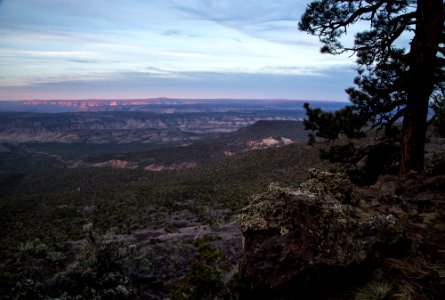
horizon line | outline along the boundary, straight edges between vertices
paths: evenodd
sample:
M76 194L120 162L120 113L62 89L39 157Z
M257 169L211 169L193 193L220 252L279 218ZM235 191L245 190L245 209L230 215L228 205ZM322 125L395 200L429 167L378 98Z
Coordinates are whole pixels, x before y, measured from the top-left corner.
M281 101L301 101L332 102L351 102L348 100L332 100L302 99L278 98L181 98L159 97L155 97L151 98L106 98L102 99L98 98L84 99L69 99L65 98L63 99L59 98L47 99L16 99L12 100L8 99L0 99L0 102L13 102L36 101L131 101L164 100L168 100L199 101L219 101L223 100L228 101Z

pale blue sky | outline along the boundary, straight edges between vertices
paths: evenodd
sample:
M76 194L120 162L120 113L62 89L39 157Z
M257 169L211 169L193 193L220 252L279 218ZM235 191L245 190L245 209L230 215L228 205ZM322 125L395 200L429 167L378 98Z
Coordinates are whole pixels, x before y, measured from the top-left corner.
M0 0L0 100L38 99L144 98L157 97L198 98L271 98L319 100L348 100L343 90L353 84L354 57L323 55L319 53L320 44L317 38L298 31L297 23L308 1L286 0L263 1L257 0L75 0Z

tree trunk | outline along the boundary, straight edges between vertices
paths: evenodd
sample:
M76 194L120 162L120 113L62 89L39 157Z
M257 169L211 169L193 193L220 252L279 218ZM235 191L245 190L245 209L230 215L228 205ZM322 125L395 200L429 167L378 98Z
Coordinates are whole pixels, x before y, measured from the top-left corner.
M444 25L444 5L442 0L417 0L417 19L415 35L412 41L409 56L409 60L410 67L408 77L406 114L404 116L402 142L402 150L400 164L400 175L405 174L411 170L420 171L424 170L424 154L427 118L429 100L434 88L433 79L437 53Z

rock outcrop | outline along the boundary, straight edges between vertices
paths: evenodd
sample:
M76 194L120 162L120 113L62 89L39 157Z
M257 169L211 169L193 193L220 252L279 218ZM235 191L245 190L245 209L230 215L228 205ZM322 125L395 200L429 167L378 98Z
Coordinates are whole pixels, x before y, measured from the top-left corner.
M242 210L239 223L242 232L246 269L251 278L262 287L275 289L309 274L316 277L328 270L345 270L356 267L374 258L376 251L379 246L395 243L404 234L401 225L393 215L379 213L361 209L355 204L361 199L356 199L352 184L344 175L311 170L312 178L301 185L299 189L283 188L276 184L271 184L268 192L253 196L248 205Z

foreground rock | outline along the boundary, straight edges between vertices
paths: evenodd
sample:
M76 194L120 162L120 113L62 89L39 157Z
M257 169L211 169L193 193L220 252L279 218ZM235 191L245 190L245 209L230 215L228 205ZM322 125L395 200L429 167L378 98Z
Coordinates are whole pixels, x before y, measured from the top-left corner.
M374 258L378 247L396 243L403 235L401 225L393 215L366 211L353 204L361 199L355 199L351 182L343 175L312 170L312 178L301 185L299 189L284 188L272 183L268 192L253 196L248 206L243 209L240 218L240 226L244 240L244 252L247 271L251 278L261 286L270 289L278 288L301 278L307 281L309 277L317 278L359 267Z

